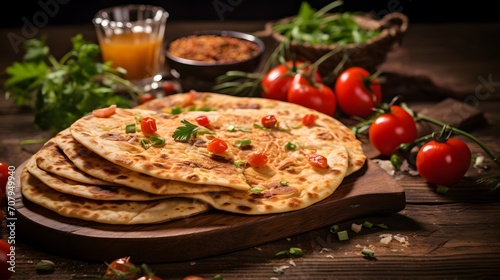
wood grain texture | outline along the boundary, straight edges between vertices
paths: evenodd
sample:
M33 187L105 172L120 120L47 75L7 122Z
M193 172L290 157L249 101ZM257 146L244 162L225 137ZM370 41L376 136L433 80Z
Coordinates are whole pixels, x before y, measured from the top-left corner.
M191 217L160 224L123 226L102 224L65 217L32 203L23 197L20 191L21 186L18 178L16 200L18 219L18 227L21 233L38 232L34 235L19 235L40 245L41 249L50 250L58 254L83 260L102 261L109 261L128 254L137 261L150 263L192 260L204 257L217 255L247 248L330 225L342 221L370 214L385 214L401 211L405 206L405 195L401 186L375 163L368 161L362 169L345 179L341 185L331 196L320 202L301 210L281 214L248 216L213 210ZM43 246L57 242L59 246ZM20 170L24 168L24 164L16 168ZM96 246L103 250L95 250ZM146 252L143 248L149 248Z

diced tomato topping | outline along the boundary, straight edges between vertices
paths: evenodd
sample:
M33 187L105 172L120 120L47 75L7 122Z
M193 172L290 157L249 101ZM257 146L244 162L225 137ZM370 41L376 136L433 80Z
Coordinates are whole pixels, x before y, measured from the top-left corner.
M109 117L115 113L116 111L117 106L116 105L112 105L110 106L105 108L101 108L93 110L92 113L93 116L101 118L105 118Z
M205 115L201 115L197 117L196 116L196 120L199 125L206 127L208 126L210 122L207 116Z
M250 156L249 154L248 160L247 160L251 167L259 167L265 165L268 161L268 156L263 152L258 152L254 153L253 152Z
M273 115L268 115L264 117L263 117L261 121L262 125L266 128L274 128L276 126L277 120L275 116Z
M311 154L308 156L308 160L311 165L312 166L318 168L327 168L328 166L328 162L326 158L324 156L315 154Z
M315 114L306 114L303 118L302 120L302 124L305 126L309 126L307 127L313 126L318 118L319 117Z
M150 135L154 134L157 130L156 121L154 118L149 117L145 117L141 119L141 128L142 132L146 135Z
M140 100L139 103L142 104L143 104L156 98L156 96L152 93L145 93L140 96Z
M221 154L225 152L228 148L228 144L223 140L218 138L215 138L208 144L207 149L208 151L214 154Z

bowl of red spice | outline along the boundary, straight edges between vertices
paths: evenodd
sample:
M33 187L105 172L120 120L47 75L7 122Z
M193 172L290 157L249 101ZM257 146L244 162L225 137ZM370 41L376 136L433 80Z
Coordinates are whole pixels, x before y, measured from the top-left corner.
M258 68L265 49L264 42L256 36L246 33L234 31L222 30L205 30L203 31L196 31L176 38L167 43L165 52L167 67L173 75L178 77L184 91L192 90L207 91L211 89L217 77L234 70L248 72L254 72Z

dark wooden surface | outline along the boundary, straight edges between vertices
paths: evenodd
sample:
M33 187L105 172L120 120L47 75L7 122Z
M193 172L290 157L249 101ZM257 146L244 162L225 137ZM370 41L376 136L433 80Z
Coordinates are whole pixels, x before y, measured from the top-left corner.
M352 223L361 223L366 220L387 225L389 229L375 228L362 230L358 233L350 232L349 241L339 241L326 227L234 252L190 261L150 264L151 268L164 279L180 279L184 276L195 274L209 279L219 274L226 279L332 279L492 279L500 276L500 198L499 192L491 192L489 187L474 183L477 178L500 173L490 160L485 159L491 170L481 171L472 167L464 178L446 194L439 194L419 177L396 173L394 179L405 189L406 207L397 213L386 215L368 214L363 217L339 221L340 228L349 230ZM500 23L411 24L402 45L391 52L386 62L380 68L386 72L385 97L403 95L410 106L418 110L424 110L449 97L481 111L482 117L466 125L467 130L484 142L496 155L500 154L500 54L497 50L500 36ZM106 267L103 262L82 261L53 254L22 238L20 232L8 231L5 219L2 224L2 238L13 236L16 242L15 273L12 279L65 279L102 274ZM48 137L46 132L38 131L32 127L33 116L30 111L16 108L9 101L5 102L3 92L0 96L0 160L16 167L25 161L39 146L20 146L18 141ZM61 27L43 27L38 32L48 34L48 41L54 52L62 54L69 48L69 38L79 31L91 40L96 37L90 25ZM264 22L226 22L192 23L172 22L168 31L170 36L194 29L225 28L250 32L262 30ZM5 67L21 57L6 38L11 31L21 35L20 29L0 29L0 68L3 80ZM34 267L41 259L49 259L57 265L55 271L48 274L37 274ZM299 258L276 258L274 254L292 247L300 247L305 255ZM376 259L362 258L361 249L369 245L376 253ZM382 234L389 234L398 238L385 245L380 242ZM467 140L474 156L485 154L478 146ZM467 112L457 106L447 117L460 117ZM273 270L283 267L284 274L278 274ZM55 241L42 247L59 246ZM26 236L36 236L38 232L28 232ZM95 250L105 250L96 246ZM197 244L201 247L210 244ZM140 248L146 251L151 248Z

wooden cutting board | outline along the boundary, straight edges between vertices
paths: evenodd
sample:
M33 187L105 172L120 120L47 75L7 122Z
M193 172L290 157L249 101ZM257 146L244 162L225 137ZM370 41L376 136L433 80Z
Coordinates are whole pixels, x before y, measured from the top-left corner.
M400 212L405 206L405 194L403 188L388 174L375 163L369 160L362 169L346 178L336 191L328 198L307 208L289 213L252 216L235 214L214 210L188 218L152 225L108 225L65 217L30 202L21 195L19 175L25 163L18 167L16 174L16 236L42 250L70 258L94 261L109 261L129 255L134 261L151 263L185 261L221 254L252 247L312 230L333 225L346 220L364 216Z

